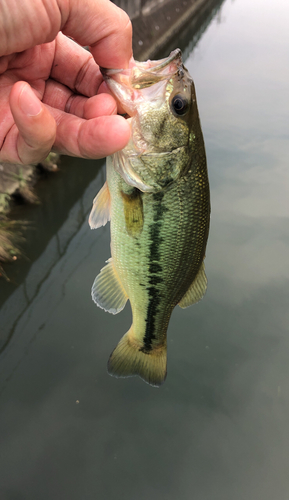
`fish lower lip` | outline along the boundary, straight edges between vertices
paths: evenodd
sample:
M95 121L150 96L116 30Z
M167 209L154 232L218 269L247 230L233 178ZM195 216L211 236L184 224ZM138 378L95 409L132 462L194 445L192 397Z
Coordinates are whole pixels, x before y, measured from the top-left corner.
M121 73L125 70L121 69L112 69L100 67L99 69L104 79L111 77L116 74Z

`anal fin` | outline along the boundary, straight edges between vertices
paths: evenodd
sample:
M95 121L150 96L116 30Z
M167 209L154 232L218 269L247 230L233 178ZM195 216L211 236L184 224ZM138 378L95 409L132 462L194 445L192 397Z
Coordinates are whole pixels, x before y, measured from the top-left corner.
M115 314L119 313L124 308L127 301L128 297L119 279L114 267L112 257L107 262L106 266L102 268L99 274L94 281L91 292L93 301L101 308L108 312Z
M103 186L96 196L93 201L93 207L90 214L89 219L89 224L91 229L96 229L100 227L105 225L110 219L110 195L107 183L106 181Z
M207 278L205 272L205 266L203 261L197 274L193 282L187 291L182 298L178 305L182 308L185 308L201 300L205 294L207 287Z

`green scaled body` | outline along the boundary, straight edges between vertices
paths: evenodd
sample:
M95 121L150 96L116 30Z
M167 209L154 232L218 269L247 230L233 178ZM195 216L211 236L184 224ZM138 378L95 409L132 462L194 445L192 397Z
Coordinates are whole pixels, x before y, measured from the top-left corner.
M111 77L107 76L109 86L131 118L132 140L125 149L107 159L107 181L95 200L90 219L90 227L98 227L111 220L111 258L95 280L92 290L93 300L105 310L115 314L122 310L128 298L131 304L133 320L130 330L126 333L110 356L108 368L110 374L120 377L138 375L151 385L160 386L166 378L167 352L167 328L173 308L178 304L182 307L186 307L200 300L206 291L207 282L204 267L205 248L208 236L210 212L209 191L205 151L198 113L193 82L182 64L180 51L176 51L165 60L157 62L137 63L124 76L122 71Z

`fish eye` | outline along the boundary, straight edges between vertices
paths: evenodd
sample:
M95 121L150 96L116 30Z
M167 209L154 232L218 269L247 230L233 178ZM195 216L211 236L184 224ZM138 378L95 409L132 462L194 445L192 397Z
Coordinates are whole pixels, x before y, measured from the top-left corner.
M174 113L180 116L184 115L187 112L188 108L188 100L180 95L181 94L178 94L174 96L172 100L172 106Z

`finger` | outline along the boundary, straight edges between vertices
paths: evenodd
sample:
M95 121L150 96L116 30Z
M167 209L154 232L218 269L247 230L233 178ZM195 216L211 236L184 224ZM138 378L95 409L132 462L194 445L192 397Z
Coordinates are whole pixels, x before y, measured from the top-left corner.
M60 9L56 2L45 2L42 0L21 0L21 2L11 2L11 0L1 0L0 4L1 32L1 38L0 51L1 55L9 55L15 53L19 53L38 44L50 42L55 38L60 29L62 19ZM66 0L60 0L62 3Z
M114 98L109 88L106 83L107 82L102 82L102 83L100 86L98 91L99 95L109 95ZM120 101L118 99L116 102L117 109L117 113L122 114L126 114L126 113Z
M89 119L94 118L99 116L116 114L117 110L116 103L114 99L111 95L105 94L96 95L90 98L76 94L66 87L66 86L52 80L47 80L43 97L43 102L52 107L75 115L82 118Z
M62 0L58 0L62 16L62 32L73 37L77 42L84 46L89 44L92 53L97 63L101 66L111 68L124 68L128 67L130 57L132 56L132 29L130 20L127 14L121 9L108 0L88 0L85 2L79 2L79 0L72 0L69 2ZM70 7L70 12L67 8Z
M60 30L77 41L82 46L91 45L93 55L98 64L105 67L127 67L132 53L132 28L128 15L122 10L108 0L87 0L83 2L76 0L56 0L52 2L43 2L43 0L21 0L21 9L10 9L10 1L0 2L1 17L3 28L1 35L1 45L0 49L1 55L8 55L14 52L21 52L34 46L53 41ZM23 25L29 28L23 30Z
M111 95L107 94L100 94L86 100L84 104L83 111L83 117L86 119L91 119L96 117L113 115L117 115L117 107L116 103L114 99ZM72 106L72 112L74 112ZM77 114L76 112L73 114Z
M56 38L55 43L55 49L53 65L51 69L50 77L66 86L70 89L79 93L90 97L96 94L99 87L103 79L98 67L91 53L66 36L61 33L59 33Z
M59 153L87 158L102 158L124 148L128 142L130 137L130 127L128 122L120 116L103 116L87 120L59 111L53 110L57 125L57 134L54 147Z
M85 97L72 94L66 103L65 108L65 112L75 115L81 118L90 119L103 116L109 116L117 113L117 107L116 103L114 99L111 95L106 94L102 94L94 96L90 98L85 98Z
M9 161L13 161L24 164L37 163L46 157L49 153L55 140L56 134L56 123L53 117L48 110L37 97L27 82L17 82L12 88L9 99L11 111L15 121L16 126L9 133L9 140L5 141L3 148L3 153L10 158Z

